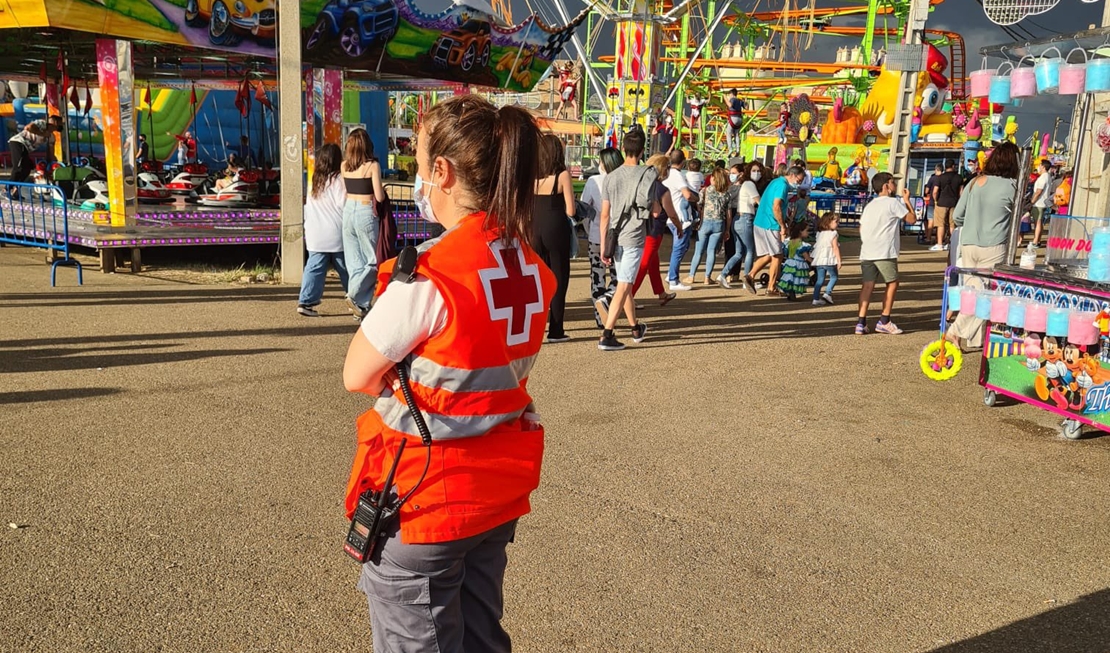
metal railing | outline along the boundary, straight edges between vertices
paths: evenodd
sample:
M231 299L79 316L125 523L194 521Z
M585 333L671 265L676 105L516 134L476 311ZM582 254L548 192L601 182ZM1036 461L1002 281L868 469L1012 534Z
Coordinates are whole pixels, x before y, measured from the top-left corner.
M427 221L421 217L413 199L413 184L388 183L383 187L390 199L393 215L397 228L397 251L408 245L415 246L427 240L437 237L443 233L444 229L441 225Z
M83 284L83 271L80 262L70 257L69 240L69 212L61 188L52 185L17 182L0 182L0 242L43 249L52 252L55 257L51 266L51 287L56 286L56 271L59 266L76 267L79 286Z

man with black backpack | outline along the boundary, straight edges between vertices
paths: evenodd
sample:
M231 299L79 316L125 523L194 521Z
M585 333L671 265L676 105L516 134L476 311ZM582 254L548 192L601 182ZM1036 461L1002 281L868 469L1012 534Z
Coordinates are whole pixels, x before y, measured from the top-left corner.
M615 338L614 329L622 307L631 327L633 343L643 342L647 326L636 319L634 298L631 291L639 269L645 243L647 219L661 210L652 191L657 180L655 168L638 165L645 148L646 137L641 128L628 131L623 140L624 165L609 173L602 187L601 221L600 225L602 261L606 266L615 261L617 284L598 347L604 351L617 351L626 347Z

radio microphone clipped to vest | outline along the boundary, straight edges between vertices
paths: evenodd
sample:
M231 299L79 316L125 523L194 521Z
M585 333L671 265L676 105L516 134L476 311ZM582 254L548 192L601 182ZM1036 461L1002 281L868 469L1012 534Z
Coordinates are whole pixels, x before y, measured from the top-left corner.
M389 527L399 514L401 508L415 492L425 478L430 466L432 438L424 417L416 404L410 383L406 364L402 363L393 368L398 378L401 392L419 433L427 454L422 474L409 492L398 500L399 493L392 492L393 480L405 446L405 440L401 439L396 453L381 490L368 489L361 494L347 534L344 551L357 562L364 563L370 561L378 547L389 534ZM403 249L397 258L391 279L407 283L414 282L418 251L410 246Z

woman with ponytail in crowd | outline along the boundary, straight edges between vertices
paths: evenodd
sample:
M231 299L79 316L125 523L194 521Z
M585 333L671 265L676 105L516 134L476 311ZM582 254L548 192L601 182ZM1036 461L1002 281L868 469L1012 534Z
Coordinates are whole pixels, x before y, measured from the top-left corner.
M363 492L384 489L399 496L400 508L364 565L358 586L369 598L374 653L421 651L511 651L511 641L501 624L507 544L513 540L517 520L530 511L529 496L538 485L545 435L526 385L544 337L548 307L556 290L556 278L530 247L540 133L530 113L512 105L497 108L477 95L463 95L435 105L422 118L417 140L414 199L424 219L443 225L445 234L421 245L415 265L407 265L407 252L381 266L377 301L351 342L343 372L345 388L379 397L358 420L358 442L345 504L351 518ZM413 403L428 425L426 445L403 398L397 370L407 371ZM391 489L382 486L403 441L404 445Z

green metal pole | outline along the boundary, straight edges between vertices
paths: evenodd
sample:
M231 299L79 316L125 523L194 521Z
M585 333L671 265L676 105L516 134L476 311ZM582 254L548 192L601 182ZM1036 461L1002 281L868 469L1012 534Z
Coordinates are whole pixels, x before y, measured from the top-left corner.
M867 16L862 46L865 65L870 65L872 58L873 40L876 23L878 8L880 0L869 0Z
M682 18L680 33L680 41L677 54L677 57L685 61L689 55L689 38L690 16L691 12L687 11ZM683 115L684 91L680 86L675 96L674 103L674 111L676 118L675 124L680 128L685 129L682 119ZM669 76L673 79L677 77L678 73L681 69L677 62L670 62L670 67Z

